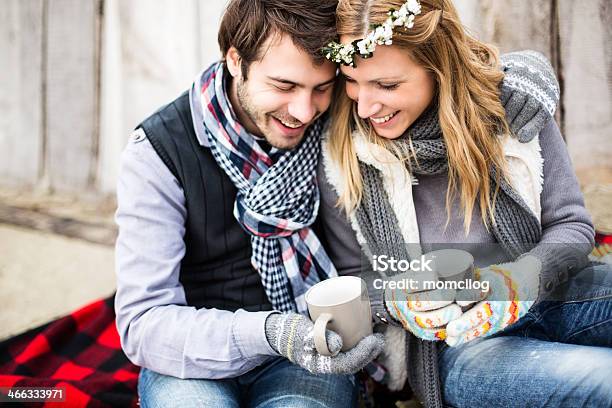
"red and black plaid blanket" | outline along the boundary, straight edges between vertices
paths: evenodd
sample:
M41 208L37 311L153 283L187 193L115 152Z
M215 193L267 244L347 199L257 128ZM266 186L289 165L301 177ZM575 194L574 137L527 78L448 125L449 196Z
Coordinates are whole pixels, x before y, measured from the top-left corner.
M121 349L118 334L116 330L113 304L114 296L90 304L67 316L0 343L0 387L66 387L66 403L60 403L65 407L122 407L137 406L137 379L140 368L131 364ZM597 235L598 244L593 253L595 258L601 258L612 252L612 236ZM44 406L53 406L52 402Z
M136 388L139 368L130 362L121 349L118 335L115 325L115 315L113 307L113 296L90 304L67 316L4 341L0 343L0 387L66 387L66 399L64 403L54 403L58 406L69 407L124 407L137 406L137 393ZM30 403L29 406L53 406L53 403Z

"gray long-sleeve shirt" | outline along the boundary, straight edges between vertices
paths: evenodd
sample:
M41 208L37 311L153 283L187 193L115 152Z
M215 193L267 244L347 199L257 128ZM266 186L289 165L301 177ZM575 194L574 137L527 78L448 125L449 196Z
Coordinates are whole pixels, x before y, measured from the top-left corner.
M119 234L116 244L117 293L115 298L116 320L123 350L133 363L160 373L182 378L206 378L213 379L237 376L251 370L276 354L267 341L264 329L265 320L271 312L248 312L240 309L235 312L215 309L197 309L187 305L184 289L179 281L180 264L185 252L184 240L186 211L184 193L178 182L157 154L141 130L131 137L122 155L117 191L118 205L116 220L119 227Z

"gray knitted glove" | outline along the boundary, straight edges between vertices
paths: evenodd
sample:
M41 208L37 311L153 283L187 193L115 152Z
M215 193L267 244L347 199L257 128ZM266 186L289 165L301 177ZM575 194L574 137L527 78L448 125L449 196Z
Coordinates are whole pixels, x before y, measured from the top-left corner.
M505 74L501 87L501 101L506 111L506 118L512 132L517 135L520 142L527 142L536 137L553 116L559 101L559 85L550 62L539 52L529 50L504 54L501 57L502 68Z
M265 331L268 342L275 351L312 373L321 374L353 374L360 370L380 354L384 346L384 337L380 334L373 334L364 338L353 348L345 352L341 352L342 340L338 334L330 330L326 330L326 338L329 350L332 352L332 356L324 356L318 353L315 347L313 334L314 330L314 324L308 317L296 313L282 314L275 313L268 316L265 323Z

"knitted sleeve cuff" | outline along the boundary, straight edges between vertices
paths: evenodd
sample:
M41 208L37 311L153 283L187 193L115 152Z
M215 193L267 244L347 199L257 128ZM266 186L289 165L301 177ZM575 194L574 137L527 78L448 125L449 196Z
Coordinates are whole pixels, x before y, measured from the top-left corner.
M532 255L538 258L542 263L542 269L540 275L540 282L537 302L545 300L555 300L555 292L558 288L569 280L569 277L585 267L588 263L588 254L591 249L590 244L539 244L529 252L521 256Z

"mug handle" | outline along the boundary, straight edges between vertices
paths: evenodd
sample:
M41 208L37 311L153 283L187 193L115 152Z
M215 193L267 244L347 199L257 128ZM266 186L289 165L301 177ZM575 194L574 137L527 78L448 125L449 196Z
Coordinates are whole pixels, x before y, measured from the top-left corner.
M316 349L318 353L324 356L333 356L329 349L327 343L325 334L327 325L332 318L332 315L329 313L321 313L317 318L315 322L313 332L314 330L313 336Z

